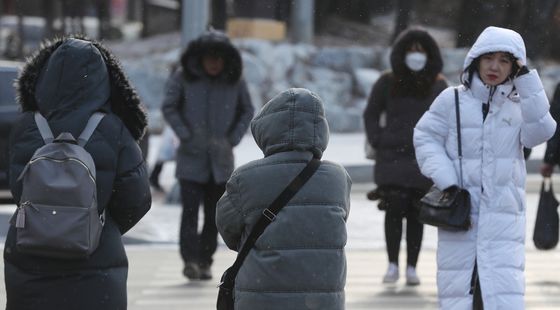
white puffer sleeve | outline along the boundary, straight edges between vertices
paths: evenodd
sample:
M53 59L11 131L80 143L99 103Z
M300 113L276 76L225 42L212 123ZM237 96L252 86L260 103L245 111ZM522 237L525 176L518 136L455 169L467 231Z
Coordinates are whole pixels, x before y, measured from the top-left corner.
M445 90L435 99L430 108L421 118L415 126L413 139L417 160L421 171L426 177L430 178L439 189L443 190L450 186L458 184L458 177L452 161L448 156L445 147L446 140L449 138L449 131L454 129L450 127L450 119L454 119L454 90L452 86Z
M521 102L521 107L523 122L521 129L521 143L526 147L531 148L544 142L551 138L555 131L556 127L556 123L549 112L549 103L541 81L536 70L533 69L528 73L517 78L513 82L519 94Z

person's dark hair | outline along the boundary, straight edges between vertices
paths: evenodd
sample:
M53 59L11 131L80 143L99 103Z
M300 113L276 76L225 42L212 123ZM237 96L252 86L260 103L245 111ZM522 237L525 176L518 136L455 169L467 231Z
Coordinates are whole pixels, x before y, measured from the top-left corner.
M461 73L460 78L461 83L467 88L470 88L472 81L475 72L478 72L479 65L481 57L488 54L492 54L499 51L493 52L483 54L474 59L468 67ZM512 67L511 72L506 81L513 79L520 68L517 62L517 58L512 54L508 52L505 52L510 59L512 63Z
M420 28L410 28L402 32L396 39L390 57L392 70L395 78L395 82L392 91L392 95L401 96L427 97L431 94L432 88L443 68L443 62L438 45L430 34L426 31ZM412 71L406 66L405 61L406 53L414 44L418 44L425 50L427 57L427 62L424 68L417 72Z

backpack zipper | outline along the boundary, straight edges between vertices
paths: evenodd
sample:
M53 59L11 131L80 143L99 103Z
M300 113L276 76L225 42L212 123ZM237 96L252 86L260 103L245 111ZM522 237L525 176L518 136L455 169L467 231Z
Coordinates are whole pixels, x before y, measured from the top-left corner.
M68 158L64 160L51 158L50 157L42 156L43 157L38 157L33 159L29 161L29 165L30 165L40 160L48 160L61 163L68 161L72 161L77 163L84 167L88 173L88 175L92 181L93 182L95 183L95 179L92 174L90 169L81 161L77 159L73 158Z
M17 207L17 214L15 226L17 228L25 228L25 219L26 215L25 211L25 207L30 207L38 211L38 208L33 206L30 201L26 201L22 203Z

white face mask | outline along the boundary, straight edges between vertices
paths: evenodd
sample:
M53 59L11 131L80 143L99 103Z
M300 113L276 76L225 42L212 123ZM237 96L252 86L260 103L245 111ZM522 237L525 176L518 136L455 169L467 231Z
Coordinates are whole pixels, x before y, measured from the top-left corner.
M417 72L421 70L425 67L427 60L427 55L423 53L419 52L410 52L408 53L407 53L405 58L405 62L408 68L413 71Z

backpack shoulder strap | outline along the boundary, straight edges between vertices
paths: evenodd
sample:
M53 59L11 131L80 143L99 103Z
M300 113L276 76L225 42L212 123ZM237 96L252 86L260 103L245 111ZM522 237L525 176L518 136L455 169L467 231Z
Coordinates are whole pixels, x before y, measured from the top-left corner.
M51 143L54 139L53 133L52 132L49 126L47 121L38 110L34 114L34 118L40 133L46 145L47 144Z
M87 143L94 131L105 115L105 113L100 112L96 112L90 117L86 126L80 135L78 139L78 144L82 147L84 147Z

